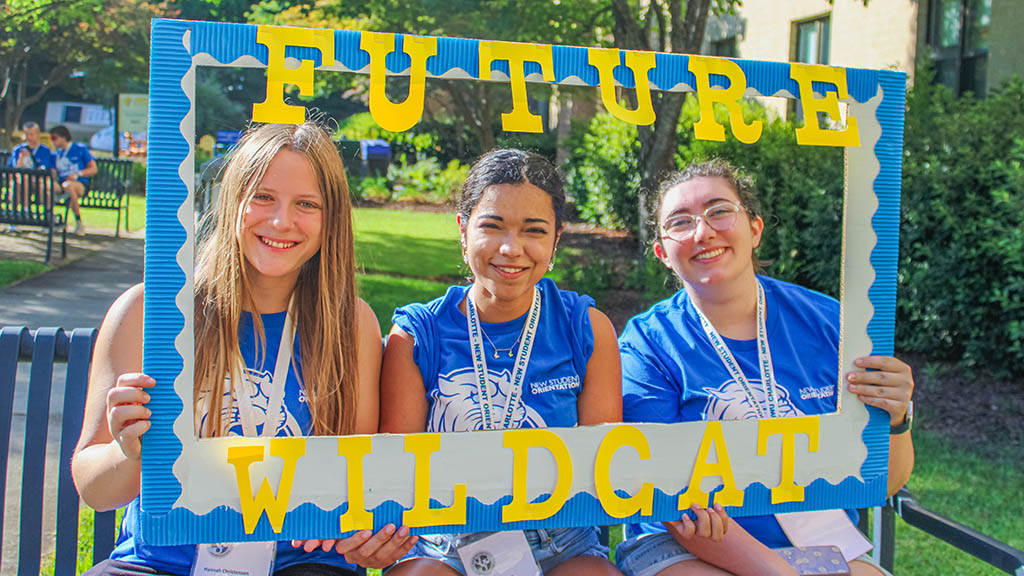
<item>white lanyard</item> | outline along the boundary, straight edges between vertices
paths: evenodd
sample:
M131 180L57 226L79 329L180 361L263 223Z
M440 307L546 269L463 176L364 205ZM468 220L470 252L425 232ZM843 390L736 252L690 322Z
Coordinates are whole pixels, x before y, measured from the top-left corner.
M770 417L778 417L778 406L776 388L776 383L767 336L765 313L765 296L763 286L758 280L757 319L757 346L760 365L760 374ZM758 418L764 418L765 415L760 403L754 395L751 386L731 352L721 336L695 303L694 307L706 335L719 357L723 365L733 378L743 389L749 402L755 410Z
M266 414L265 414L261 433L257 435L255 418L257 411L251 398L250 391L255 392L255 385L234 387L237 392L239 408L239 414L245 437L270 437L276 434L276 421L283 402L288 372L293 350L294 327L290 310L294 301L294 294L289 303L281 333ZM249 385L249 379L244 377L246 368L241 365L239 374L243 376L243 382Z
M506 429L510 426L516 409L521 399L522 386L531 354L540 314L541 298L539 291L534 287L532 304L527 317L514 367L513 376L503 417L501 423L501 428ZM485 429L490 430L495 429L494 424L493 408L488 385L488 373L480 323L470 288L466 296L467 323L476 383L480 401L480 405Z

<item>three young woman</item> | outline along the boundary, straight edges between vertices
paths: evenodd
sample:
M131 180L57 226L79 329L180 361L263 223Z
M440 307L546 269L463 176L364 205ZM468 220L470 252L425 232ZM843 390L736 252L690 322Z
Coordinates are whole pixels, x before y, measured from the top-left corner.
M764 228L751 187L728 166L715 162L698 165L668 181L659 195L657 255L684 282L685 289L632 320L617 345L613 326L588 297L561 290L543 275L552 266L563 225L564 193L557 169L541 157L514 149L488 152L473 166L462 191L457 220L472 286L451 286L444 296L425 304L411 304L396 310L382 365L377 318L355 292L353 246L348 193L341 162L327 135L319 127L266 125L247 133L228 163L212 233L200 245L195 276L195 417L199 436L441 432L510 428L561 427L619 421L624 411L628 421L667 422L826 413L836 410L838 372L839 303L817 293L755 274L754 252ZM142 373L142 287L137 285L119 298L105 318L95 353L82 437L72 465L75 482L87 504L99 510L128 505L117 548L95 574L187 574L196 555L195 546L152 547L138 539L140 437L149 427L146 390L154 381ZM787 573L788 567L770 548L789 544L772 517L737 520L731 528L722 508L696 511L699 519L633 527L634 536L618 549L619 565L627 575L668 574ZM465 573L458 549L488 536L472 534L408 537L408 529L389 526L372 536L367 530L344 540L278 544L275 566L280 572L343 574L356 564L380 568L409 553L389 574L396 576ZM593 527L526 531L520 541L547 574L617 574ZM913 386L909 368L897 359L866 357L855 362L862 370L847 375L850 389L866 403L888 410L894 427L904 423ZM909 434L893 434L889 481L891 492L904 484L914 463ZM758 342L770 345L773 370L759 372ZM732 355L741 368L730 373L723 359Z
M754 255L765 228L751 183L722 160L696 164L665 181L658 194L656 255L683 282L683 289L630 321L620 338L623 369L624 416L626 421L667 423L702 420L725 420L834 413L839 393L839 302L823 294L757 274L758 263ZM690 574L794 574L794 570L770 549L792 545L773 515L737 519L720 541L698 538L683 542L659 525L632 525L631 537L617 549L617 562L627 576ZM846 374L846 386L865 403L888 411L892 426L888 484L892 494L908 480L913 464L913 450L906 424L914 382L908 365L892 357L861 357L853 363L860 369ZM879 574L872 566L856 561L850 564L854 574Z
M195 364L194 385L196 434L202 437L231 435L262 436L328 435L377 432L378 426L378 382L381 358L380 330L374 313L356 294L349 195L342 163L327 133L313 123L298 126L264 125L249 131L235 149L227 165L210 235L200 239L195 274ZM189 574L197 553L196 546L152 547L139 538L140 438L150 427L147 390L155 381L142 373L143 288L140 284L121 295L106 314L95 349L82 433L72 464L73 479L85 503L100 511L128 505L112 558L96 566L89 574ZM417 540L391 525L374 536L365 530L339 542L329 541L315 550L307 542L304 549L285 541L277 544L274 566L278 574L351 575L355 565L386 566L406 552Z

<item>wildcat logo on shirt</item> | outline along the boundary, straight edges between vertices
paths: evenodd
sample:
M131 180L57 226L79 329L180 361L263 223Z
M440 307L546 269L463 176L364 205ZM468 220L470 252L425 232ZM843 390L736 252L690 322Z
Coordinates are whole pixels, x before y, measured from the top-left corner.
M263 423L265 421L270 399L268 393L272 385L272 373L268 371L258 371L246 368L243 373L242 393L247 394L250 401L245 403L247 405L251 403L257 425L257 433L262 434ZM230 380L226 378L221 412L222 434L242 436L244 432L240 414L240 405L237 399L236 390L232 390ZM281 408L275 419L275 436L295 437L304 435L295 417L288 411L286 402L282 402ZM204 430L208 412L207 402L205 394L197 403L198 429ZM305 396L300 392L299 402L305 402Z
M741 385L733 379L729 379L717 389L707 387L703 388L709 397L702 416L705 421L718 420L737 420L757 418L757 412ZM778 395L779 417L787 417L802 416L805 414L791 401L789 391L781 386L776 387ZM754 397L764 413L768 414L768 405L766 401L765 392L760 380L749 380Z
M427 432L435 432L478 430L485 429L473 367L469 367L438 375L438 389L431 392L432 407L429 416ZM499 427L506 406L511 383L511 371L507 369L499 372L488 370L488 389L493 409L492 419ZM511 428L546 428L545 420L533 409L520 402L513 416Z

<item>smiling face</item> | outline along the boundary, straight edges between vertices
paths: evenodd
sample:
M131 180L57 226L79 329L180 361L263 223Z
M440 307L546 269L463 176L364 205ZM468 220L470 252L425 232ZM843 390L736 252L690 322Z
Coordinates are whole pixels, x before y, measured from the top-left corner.
M703 220L699 221L693 235L683 241L664 238L655 244L655 254L685 282L694 288L709 287L722 287L736 281L745 281L754 277L753 250L759 245L764 224L760 217L751 219L746 210L740 210L732 227L726 230L715 230ZM663 224L674 215L681 214L701 215L708 207L725 202L739 203L740 199L729 181L720 177L697 177L675 186L664 194L658 216L659 234L664 234Z
M468 261L481 296L502 303L506 308L525 311L529 306L534 285L544 276L557 242L558 234L551 195L528 182L517 184L498 184L487 187L472 211L467 222L459 215L459 224Z
M324 201L313 169L306 157L295 151L283 149L271 161L260 184L244 207L238 230L239 241L245 259L248 278L257 287L280 286L290 292L302 267L320 249L323 218L322 210Z

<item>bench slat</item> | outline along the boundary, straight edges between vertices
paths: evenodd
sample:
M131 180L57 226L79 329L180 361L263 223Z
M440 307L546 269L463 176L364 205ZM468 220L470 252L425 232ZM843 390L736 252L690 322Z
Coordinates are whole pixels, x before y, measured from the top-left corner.
M55 576L75 576L77 568L79 496L75 488L71 473L71 462L83 422L91 356L98 330L80 328L73 331L70 339L62 418L57 508L57 535L55 551Z
M39 328L33 340L28 403L26 414L24 452L22 473L20 519L19 567L18 576L38 576L40 565L45 467L47 427L51 386L58 334L64 332L58 328Z
M0 454L7 455L9 450L14 390L22 333L28 331L23 327L5 327L0 330L0 382L5 383L0 388ZM7 457L0 458L0 511L5 509L6 482L7 474ZM3 535L3 522L0 522L0 542L4 542ZM2 557L0 557L0 568L2 568Z

